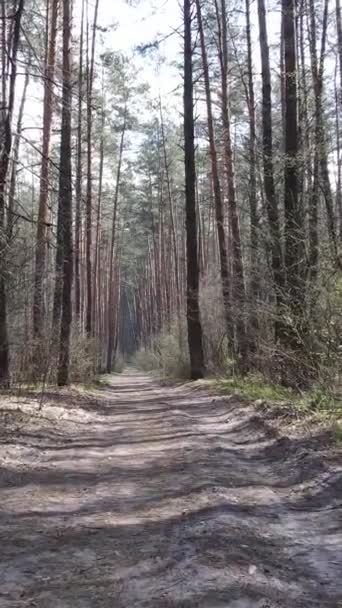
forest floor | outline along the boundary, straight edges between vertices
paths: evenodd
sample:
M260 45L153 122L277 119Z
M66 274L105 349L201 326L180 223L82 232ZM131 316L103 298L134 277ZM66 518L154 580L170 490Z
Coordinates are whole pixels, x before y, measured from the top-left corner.
M81 608L336 608L342 605L342 464L339 449L331 447L329 432L318 427L309 433L290 421L279 426L276 415L259 414L255 405L234 397L216 397L203 390L201 383L162 387L157 380L128 369L95 389L48 390L41 410L36 392L27 390L19 396L0 397L0 608Z

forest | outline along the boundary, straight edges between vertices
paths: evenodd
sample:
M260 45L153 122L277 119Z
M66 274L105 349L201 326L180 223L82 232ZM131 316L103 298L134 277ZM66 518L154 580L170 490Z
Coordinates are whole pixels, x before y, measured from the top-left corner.
M118 24L103 26L98 22L99 2L76 1L3 0L1 18L2 46L0 216L1 251L0 328L0 382L55 381L60 385L118 367L128 358L182 377L200 378L207 373L240 374L257 373L266 379L300 389L339 383L341 366L342 293L341 272L342 191L341 177L342 33L340 1L287 0L267 8L264 0L227 3L223 0L185 2L177 27L162 35L154 31L146 42L132 41L131 55L110 46ZM164 96L144 78L145 63L152 64L175 84L173 95ZM162 50L168 38L173 38L171 58Z
M341 450L342 420L342 14L339 0L9 0L0 2L0 608L342 608Z

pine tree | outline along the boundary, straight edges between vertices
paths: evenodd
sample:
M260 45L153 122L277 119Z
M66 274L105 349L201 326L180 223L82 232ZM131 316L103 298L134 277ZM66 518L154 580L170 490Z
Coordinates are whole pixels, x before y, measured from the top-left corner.
M196 181L195 168L194 123L194 103L193 98L192 33L191 0L184 0L184 142L186 218L187 279L187 315L188 337L190 359L191 379L197 379L202 378L205 370L202 336L202 330L199 305L199 270L198 259L196 202L195 185Z

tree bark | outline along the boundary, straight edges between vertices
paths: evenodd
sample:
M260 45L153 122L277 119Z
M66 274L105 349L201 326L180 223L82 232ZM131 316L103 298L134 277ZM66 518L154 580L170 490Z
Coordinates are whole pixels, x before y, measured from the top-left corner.
M337 226L339 226L339 237L342 241L342 169L341 146L341 129L339 112L340 108L339 91L337 80L337 64L336 62L335 71L335 103L336 125L336 143L337 165L337 172L336 195L336 218Z
M81 287L80 283L81 279L80 270L81 248L82 213L81 214L82 198L82 153L83 149L82 142L82 132L83 122L82 118L83 80L83 58L84 36L84 4L85 0L82 0L81 28L80 37L79 62L78 93L78 110L77 133L77 154L76 177L76 194L75 199L76 203L75 218L75 251L74 255L75 261L75 315L81 325Z
M59 209L61 216L61 233L63 257L63 263L62 268L63 278L62 304L60 334L59 361L57 380L59 387L68 384L69 378L70 341L72 314L72 304L71 299L73 271L72 238L72 200L71 147L71 117L72 89L70 57L71 31L71 0L63 0L63 78L62 101L62 115L60 157L59 192Z
M340 0L336 0L336 13L337 35L337 40L338 52L339 62L340 82L340 103L342 106L342 24L341 7Z
M172 247L174 262L175 283L176 291L176 303L178 326L180 344L182 344L181 319L181 293L180 280L179 265L176 226L175 222L174 203L172 193L168 158L167 154L165 133L162 107L161 100L159 102L160 110L161 132L164 162L168 196L172 241Z
M0 121L0 386L7 386L10 380L9 367L9 349L7 315L6 267L7 241L7 236L5 226L5 191L9 165L12 143L12 120L15 97L15 91L17 71L17 56L20 38L21 22L24 9L24 0L20 0L13 18L13 23L11 51L11 67L9 80L8 97L7 92L5 72L3 75L2 100L3 107L1 111ZM1 18L6 18L4 10ZM3 21L2 26L4 31L6 26Z
M297 95L297 69L295 31L294 0L282 0L282 13L284 40L284 46L285 118L285 158L284 181L284 202L285 224L284 228L285 246L285 258L287 305L292 318L291 322L287 324L286 333L283 337L283 343L297 351L302 348L305 289L303 281L303 271L305 236L303 219L298 194L298 118Z
M47 22L47 44L46 61L44 69L44 86L43 119L42 161L40 173L39 206L37 228L35 256L34 293L33 298L33 335L38 338L42 336L44 332L45 311L44 308L44 281L46 269L47 253L48 220L49 216L48 200L49 190L49 177L51 128L53 115L53 96L55 65L58 7L59 0L47 0L48 4L47 17L47 21L51 8L51 20L50 24Z
M97 20L99 0L96 0L94 12L93 31L91 52L90 65L88 65L87 82L87 179L86 202L86 265L87 287L86 322L86 333L90 336L92 332L92 306L93 302L92 295L92 262L91 258L92 252L92 115L93 111L92 104L92 94L94 75L95 49Z
M253 352L256 350L256 343L258 328L258 313L257 306L260 286L259 283L259 272L257 260L258 252L258 226L257 193L256 168L257 163L256 154L256 124L255 101L253 70L253 60L250 15L250 6L251 0L245 0L246 16L247 61L248 71L248 96L249 132L249 197L250 219L250 298L249 325L249 350Z
M100 279L100 268L99 263L100 257L99 252L101 228L102 196L103 173L104 163L104 138L105 116L105 104L104 81L104 76L102 73L102 97L101 120L100 151L99 174L99 178L97 198L96 226L95 235L94 271L93 284L93 298L92 315L93 313L92 328L95 336L97 332L97 316L99 312L99 296L98 292Z
M226 237L224 225L224 213L220 182L218 169L216 145L213 121L212 103L207 53L202 20L200 0L196 0L198 28L200 39L201 52L205 90L207 114L207 119L211 168L211 174L213 189L215 208L216 225L218 237L220 263L221 283L226 326L228 336L232 341L233 333L233 326L230 291L230 280Z
M203 377L205 371L201 322L199 304L199 275L198 256L196 202L195 184L196 182L195 165L193 87L192 45L191 16L191 0L184 0L184 125L185 181L186 227L187 273L187 321L190 362L190 375L192 379L198 379Z
M114 333L115 326L114 305L115 298L114 289L114 254L116 238L117 221L118 203L120 186L122 162L127 119L127 107L125 107L123 124L120 142L115 191L113 205L113 210L112 229L110 250L109 263L109 276L108 299L108 306L107 310L108 318L108 335L107 350L106 369L107 373L111 373L112 369L115 338Z
M15 218L14 211L16 204L15 198L16 194L16 180L18 167L17 166L19 158L20 144L22 128L22 124L27 92L30 76L29 72L30 68L30 60L29 60L25 77L22 95L18 113L16 132L12 148L11 178L10 180L8 196L7 223L7 241L9 246L13 238L14 218Z
M282 308L284 296L284 279L282 255L281 238L278 209L274 178L273 139L272 106L271 78L270 67L265 4L265 0L258 0L258 10L259 32L262 72L262 134L263 156L263 176L266 206L271 244L271 261L276 301L277 317L275 324L275 334L276 342L280 338L282 331L282 316L283 312Z
M309 272L312 282L316 281L318 272L319 252L318 221L318 210L321 190L323 194L326 208L328 232L333 256L338 265L339 258L337 238L335 224L333 198L330 180L323 117L323 80L328 20L328 12L329 0L325 0L324 5L320 58L318 59L317 49L315 5L313 0L310 0L310 46L311 64L315 101L315 139L314 162L314 178L310 204L309 229Z
M233 278L232 285L232 300L234 309L236 340L235 349L240 360L239 365L242 370L246 364L247 346L245 326L245 295L244 272L242 256L241 240L235 181L235 171L232 144L228 93L229 89L228 80L228 57L226 0L221 0L221 14L220 16L217 0L215 0L219 39L219 59L221 75L221 109L223 129L224 149L224 160L227 188L228 208L231 245Z

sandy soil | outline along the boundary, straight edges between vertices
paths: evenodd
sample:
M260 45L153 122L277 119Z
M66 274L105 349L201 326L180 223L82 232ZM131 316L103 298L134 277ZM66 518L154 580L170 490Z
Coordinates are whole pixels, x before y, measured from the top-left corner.
M83 394L71 389L48 394L42 413L33 394L3 399L0 410L0 498L0 608L170 608L336 608L342 605L342 470L338 455L325 447L329 437L283 437L259 416L254 406L235 399L214 398L194 385L163 388L154 380L131 369L120 376L112 376L107 385Z

